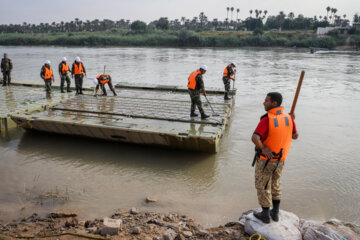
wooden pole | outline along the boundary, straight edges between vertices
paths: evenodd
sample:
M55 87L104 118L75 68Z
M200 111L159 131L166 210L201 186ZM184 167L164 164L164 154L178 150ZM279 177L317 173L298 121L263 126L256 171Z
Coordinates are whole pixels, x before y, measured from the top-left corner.
M104 75L106 72L105 73L106 68L106 65L104 65Z
M297 88L296 93L294 97L294 98L292 106L290 113L291 114L293 114L294 113L297 101L300 91L302 83L305 73L305 71L302 71L300 77Z

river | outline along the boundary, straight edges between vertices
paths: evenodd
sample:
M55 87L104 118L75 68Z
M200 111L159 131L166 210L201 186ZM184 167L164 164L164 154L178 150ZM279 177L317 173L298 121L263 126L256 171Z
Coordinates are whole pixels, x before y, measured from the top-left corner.
M282 180L283 196L281 208L293 212L304 219L325 220L333 217L346 221L360 223L360 158L356 155L360 125L360 54L322 53L310 54L308 50L273 49L259 48L222 49L132 48L121 47L113 48L21 47L1 46L0 53L7 52L14 64L13 78L34 82L38 82L40 69L45 59L50 59L56 72L61 57L66 56L71 64L75 56L80 56L90 77L94 77L103 71L104 65L115 82L128 82L136 84L157 84L186 86L188 74L204 63L209 67L205 77L205 87L222 87L222 71L231 60L237 63L236 85L237 91L236 102L229 127L222 140L219 153L211 155L162 149L126 144L121 144L90 139L53 135L13 129L8 138L0 138L0 219L6 220L26 216L34 212L44 213L56 209L70 209L78 211L83 218L107 216L117 209L136 207L143 210L163 212L178 212L191 216L204 225L213 226L235 220L245 211L258 206L254 182L254 169L251 165L255 149L250 139L264 110L262 104L267 92L279 90L284 96L283 106L289 112L301 70L306 72L296 111L296 122L300 137L292 145L284 170ZM40 199L39 195L56 193L65 199ZM147 205L144 200L146 196L155 197L159 202Z

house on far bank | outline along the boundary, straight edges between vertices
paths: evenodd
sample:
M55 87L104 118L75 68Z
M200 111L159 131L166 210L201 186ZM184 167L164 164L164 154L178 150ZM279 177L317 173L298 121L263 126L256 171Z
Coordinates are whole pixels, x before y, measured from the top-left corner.
M354 22L353 25L353 27L357 28L355 29L360 29L360 22Z
M319 36L328 34L330 31L334 30L338 30L340 34L347 34L351 27L349 26L345 27L328 27L322 28L324 27L318 27L317 30L317 35Z

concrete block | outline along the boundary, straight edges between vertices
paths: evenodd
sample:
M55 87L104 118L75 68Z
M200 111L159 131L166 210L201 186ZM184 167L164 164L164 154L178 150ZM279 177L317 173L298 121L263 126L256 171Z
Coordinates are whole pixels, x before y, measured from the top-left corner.
M110 219L112 218L105 217L103 222L102 227L100 231L100 234L104 236L109 235L117 235L119 230L121 230L122 226L122 220L120 219Z

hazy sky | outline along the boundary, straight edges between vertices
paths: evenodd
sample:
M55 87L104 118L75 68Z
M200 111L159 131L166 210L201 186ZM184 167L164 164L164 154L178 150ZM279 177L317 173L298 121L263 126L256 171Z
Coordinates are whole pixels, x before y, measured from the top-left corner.
M26 22L30 23L70 21L77 17L82 20L105 19L117 20L121 19L140 20L147 22L158 19L160 17L166 17L172 19L184 17L191 18L198 16L200 12L204 12L210 21L215 17L223 21L226 17L226 7L240 8L240 13L239 17L243 19L249 16L249 9L267 10L269 15L276 15L280 11L284 11L285 13L294 12L296 16L301 13L308 17L326 15L325 7L330 6L338 9L337 15L345 15L352 20L354 13L360 13L360 0L263 0L158 0L63 0L0 0L1 11L0 12L0 24L19 23ZM233 14L233 19L236 19L236 10Z

